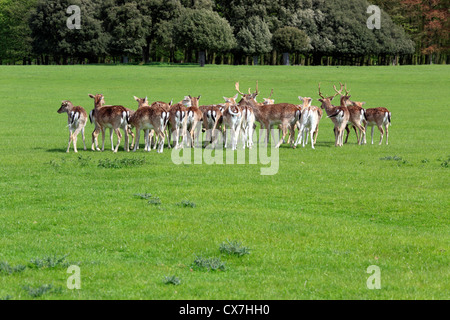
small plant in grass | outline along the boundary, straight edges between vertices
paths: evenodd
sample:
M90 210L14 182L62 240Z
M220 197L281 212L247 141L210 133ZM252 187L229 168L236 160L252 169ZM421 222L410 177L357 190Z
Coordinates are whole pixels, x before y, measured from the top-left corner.
M166 284L179 285L181 282L181 280L177 277L173 275L174 276L165 276L163 282Z
M68 254L63 256L59 257L57 255L42 257L44 258L39 258L31 259L30 261L30 265L31 267L40 269L45 268L54 268L59 266L66 267L67 267L72 264L66 261Z
M0 276L1 274L5 274L9 275L15 273L19 273L25 270L27 266L23 265L11 266L8 262L4 261L2 262L0 262Z
M151 194L149 193L144 193L142 194L134 194L134 196L138 198L147 200L148 204L155 205L160 205L161 203L161 201L159 197Z
M23 288L28 294L29 295L34 298L39 297L45 294L50 293L61 293L62 290L61 287L55 287L51 284L45 284L36 288L35 288L28 286L24 286Z
M176 204L179 206L186 208L186 207L195 208L196 206L196 204L195 203L188 200L184 200Z
M248 247L242 246L241 242L227 240L227 241L222 243L219 248L220 252L227 254L234 255L236 255L240 257L245 255L250 254L250 250Z
M89 165L89 164L91 160L91 158L89 156L85 157L81 155L78 155L78 162L80 165L80 166L84 167L88 165Z
M220 258L204 258L201 256L197 256L192 266L192 269L205 269L215 271L225 271L226 269L225 262L221 261Z
M393 161L401 161L402 159L402 157L399 157L395 155L396 156L388 156L380 158L380 160Z
M111 168L115 169L127 167L136 167L145 164L145 158L139 158L141 159L133 158L116 159L112 160L111 160L107 158L105 159L100 159L98 163L98 167L105 168Z
M439 159L437 160L442 161L441 163L441 167L446 168L448 168L450 165L450 156L447 156L449 157L445 160Z

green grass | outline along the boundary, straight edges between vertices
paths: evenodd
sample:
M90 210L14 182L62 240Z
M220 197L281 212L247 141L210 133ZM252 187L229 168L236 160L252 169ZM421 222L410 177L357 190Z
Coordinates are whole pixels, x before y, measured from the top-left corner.
M0 299L416 299L449 299L449 284L450 133L449 126L450 68L446 66L392 67L324 67L142 66L0 66L0 260L7 271L0 273ZM186 95L202 95L201 104L220 103L223 96L234 96L234 81L240 81L242 92L254 87L259 79L260 101L274 88L275 101L298 103L297 95L317 97L317 83L322 82L322 92L332 94L332 84L346 82L355 101L367 101L366 107L385 106L391 110L390 144L357 146L354 133L345 147L335 149L331 121L325 117L321 121L316 150L281 146L279 172L272 176L259 175L263 164L221 165L173 164L170 151L145 153L142 147L137 153L111 153L107 137L105 152L82 151L81 135L78 140L79 154L65 153L68 137L67 116L55 113L66 98L90 111L94 105L88 94L103 93L107 102L137 108L133 96L148 96L150 100L179 101ZM81 290L67 290L67 262L80 266ZM369 290L366 286L370 264L381 268L381 290ZM241 256L220 251L227 238L248 248L252 253ZM199 258L225 265L224 271L193 266ZM183 280L176 286L169 286L161 279L172 276ZM89 150L93 125L87 124L86 136ZM10 272L14 266L28 266L19 272ZM32 267L31 261L42 262L45 267Z

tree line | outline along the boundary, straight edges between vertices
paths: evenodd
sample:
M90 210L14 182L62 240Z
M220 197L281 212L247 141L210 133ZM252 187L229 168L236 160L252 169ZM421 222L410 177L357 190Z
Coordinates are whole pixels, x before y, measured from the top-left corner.
M375 0L370 3L364 0L134 0L0 0L0 64L68 64L91 63L147 63L154 62L216 64L271 64L328 65L370 65L447 63L449 46L448 0ZM369 28L367 22L372 14L366 10L372 3L381 7L380 28ZM66 21L71 17L66 8L74 5L80 8L81 29L69 28Z

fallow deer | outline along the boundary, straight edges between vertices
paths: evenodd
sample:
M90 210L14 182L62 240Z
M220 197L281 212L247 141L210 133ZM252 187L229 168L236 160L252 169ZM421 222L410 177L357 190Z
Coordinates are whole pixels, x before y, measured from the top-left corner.
M242 93L239 89L239 83L236 83L235 88L242 96L242 98L238 105L243 106L247 105L252 107L255 116L255 120L259 122L261 126L267 129L266 136L266 144L268 143L270 135L270 130L273 125L282 125L282 137L277 144L275 148L279 148L283 141L289 129L290 135L294 136L294 126L300 116L300 109L295 105L287 103L282 103L270 105L262 105L257 103L255 99L258 94L258 82L256 86L256 92L249 94Z
M191 140L190 143L192 147L195 147L195 140L198 144L198 139L201 131L203 118L203 112L199 108L199 101L202 96L194 97L190 96L185 97L189 102L187 113L187 119L186 128L190 133Z
M68 116L69 140L67 150L66 152L69 152L71 143L73 142L74 153L77 153L77 137L80 132L82 133L83 144L84 146L84 150L86 150L85 137L84 131L87 120L87 114L84 108L80 106L74 106L69 100L63 100L61 106L57 112L62 113L67 112Z
M113 152L117 153L122 136L119 129L123 129L125 137L125 145L124 147L125 151L129 151L128 147L128 124L130 113L125 107L116 105L112 106L106 106L104 100L104 96L101 94L94 95L90 94L89 95L94 101L94 112L93 112L95 123L95 128L92 134L92 150L94 150L94 143L97 144L97 139L100 129L102 133L102 147L101 151L104 151L105 133L105 129L107 128L111 129L110 132L111 147ZM118 139L116 148L114 148L113 141L113 131L117 133Z
M151 151L151 138L149 134L150 130L154 130L159 141L158 154L163 152L165 136L164 131L166 127L169 120L169 112L160 106L156 105L152 107L149 106L147 99L143 100L136 99L140 104L138 108L135 112L130 118L130 125L136 128L136 142L133 151L135 152L139 144L140 135L140 131L144 130L145 147L144 151Z
M170 108L169 113L169 121L170 127L172 131L173 140L175 141L174 148L183 148L184 142L186 140L187 128L187 116L188 108L183 104L183 100ZM180 137L183 137L183 141L180 145Z
M226 106L224 104L220 105L213 105L199 106L199 108L203 114L203 126L206 132L206 140L214 145L215 145L216 141L217 143L215 134L219 127L223 122L223 112Z
M348 127L350 124L354 128L357 138L358 143L360 146L365 138L365 128L361 125L365 119L365 110L360 106L350 101L350 91L347 90L347 86L345 83L345 93L346 94L342 95L342 89L340 93L341 97L341 106L346 106L349 112L349 120L347 125L345 129L347 133L347 135L345 143L347 143L349 132L350 131ZM338 92L335 86L334 87L335 91ZM341 86L342 88L342 83Z
M223 112L223 121L225 129L228 128L230 129L231 139L231 146L232 150L237 150L237 144L241 127L242 115L242 111L240 107L236 105L235 100L234 103L226 103L226 106ZM228 134L225 130L225 148L229 147L228 146Z
M348 122L349 118L349 112L346 106L341 106L338 107L331 104L331 101L338 95L342 92L343 88L341 84L341 90L336 92L336 94L332 96L326 97L321 93L320 84L319 82L319 89L318 94L322 98L317 100L322 103L320 108L325 109L327 116L331 119L334 124L335 146L343 146L343 133Z
M365 128L370 125L371 129L371 142L373 145L374 126L377 126L380 131L381 137L380 135L380 140L379 145L383 144L382 143L384 133L383 128L384 127L386 134L386 145L388 145L389 132L388 130L391 123L391 112L387 108L381 107L376 108L369 108L365 110L365 114L366 118ZM363 143L366 143L365 139Z
M309 134L311 137L311 141L312 149L315 149L315 139L317 136L314 138L315 133L318 132L318 127L320 119L319 108L311 105L313 99L309 97L298 97L303 103L301 110L301 115L297 123L298 131L298 136L294 146L295 147L303 141L303 147L305 147Z

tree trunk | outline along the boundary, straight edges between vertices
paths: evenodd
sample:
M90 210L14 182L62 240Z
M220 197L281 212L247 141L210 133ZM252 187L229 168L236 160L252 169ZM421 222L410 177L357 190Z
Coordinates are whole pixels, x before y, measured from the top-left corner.
M206 63L206 56L205 51L199 51L199 63L200 67L204 67Z
M253 65L256 65L254 66L258 65L258 56L253 56Z

